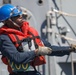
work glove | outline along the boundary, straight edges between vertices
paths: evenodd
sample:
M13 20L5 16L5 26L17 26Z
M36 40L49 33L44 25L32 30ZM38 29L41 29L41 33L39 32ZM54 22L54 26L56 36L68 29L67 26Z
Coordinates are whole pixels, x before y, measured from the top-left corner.
M48 47L44 46L40 46L39 45L38 50L36 54L37 56L40 55L48 55L52 53L52 49Z
M70 45L72 46L70 46L73 51L76 52L76 45L72 44Z

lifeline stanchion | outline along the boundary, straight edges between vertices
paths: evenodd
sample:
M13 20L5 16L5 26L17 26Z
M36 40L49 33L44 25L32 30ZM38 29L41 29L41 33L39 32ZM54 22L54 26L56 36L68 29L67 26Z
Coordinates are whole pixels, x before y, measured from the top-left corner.
M73 56L72 51L71 54L71 67L72 75L74 75L74 67Z

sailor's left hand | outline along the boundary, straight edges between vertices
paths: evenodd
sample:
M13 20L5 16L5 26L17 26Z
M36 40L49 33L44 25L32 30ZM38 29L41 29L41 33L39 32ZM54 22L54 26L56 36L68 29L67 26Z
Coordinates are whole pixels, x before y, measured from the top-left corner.
M76 45L75 44L71 44L71 46L70 46L72 50L76 52Z

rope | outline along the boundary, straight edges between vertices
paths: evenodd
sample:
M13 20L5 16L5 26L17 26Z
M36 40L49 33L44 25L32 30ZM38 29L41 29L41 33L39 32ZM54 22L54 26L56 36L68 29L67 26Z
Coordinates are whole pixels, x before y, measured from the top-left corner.
M54 9L53 8L53 12L55 12L59 14L61 14L67 16L76 17L76 14L71 14L67 13Z
M63 35L56 33L55 34L57 35L65 39L65 40L69 40L75 42L76 42L76 40L72 38L67 37Z

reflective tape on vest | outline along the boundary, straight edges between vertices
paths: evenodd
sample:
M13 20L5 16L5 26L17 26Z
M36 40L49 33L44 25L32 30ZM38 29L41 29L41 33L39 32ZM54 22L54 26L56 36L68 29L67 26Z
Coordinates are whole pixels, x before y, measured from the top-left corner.
M27 71L29 67L29 66L28 62L27 64L15 64L14 62L10 62L10 60L8 60L9 63L12 69L12 71L15 71L13 72L18 71Z

